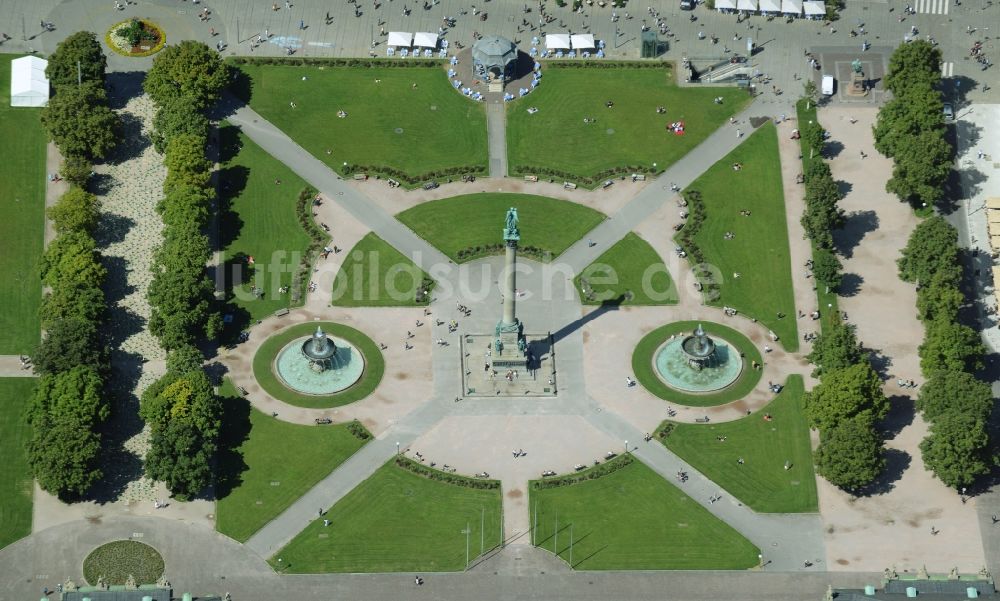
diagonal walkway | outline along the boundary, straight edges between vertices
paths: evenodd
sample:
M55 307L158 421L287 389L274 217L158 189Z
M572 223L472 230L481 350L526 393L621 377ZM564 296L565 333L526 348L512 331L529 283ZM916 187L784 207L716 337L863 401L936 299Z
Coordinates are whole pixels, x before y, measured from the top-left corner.
M220 111L230 122L240 127L242 131L264 150L281 162L367 227L426 271L436 264L452 263L444 254L417 236L405 226L349 185L332 170L309 153L276 127L237 99L228 96L221 101Z
M508 172L506 138L506 108L501 100L496 99L487 105L487 126L489 157L489 177L494 178L503 178L507 176Z

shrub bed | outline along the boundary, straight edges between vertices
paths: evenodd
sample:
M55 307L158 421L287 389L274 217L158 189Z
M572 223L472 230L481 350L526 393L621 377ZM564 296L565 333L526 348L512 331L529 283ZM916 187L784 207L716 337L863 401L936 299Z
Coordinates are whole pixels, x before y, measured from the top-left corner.
M166 44L166 36L162 29L154 23L144 19L132 18L113 25L106 34L105 39L107 46L120 55L130 57L147 57L159 52Z
M531 486L535 489L542 489L560 487L574 484L588 480L592 480L614 472L632 463L635 460L631 454L625 454L614 458L604 463L576 473L539 480L535 480L531 481Z
M359 421L355 420L346 425L348 431L357 438L363 441L366 441L374 437Z
M477 479L442 471L425 466L404 456L398 455L395 460L396 465L413 473L424 477L433 480L466 487L474 489L483 489L492 490L500 488L500 481L491 479Z
M83 565L84 578L90 584L96 586L100 578L109 585L124 585L131 575L137 585L156 583L164 573L164 562L161 555L151 546L134 540L120 540L107 543L96 548L85 559Z

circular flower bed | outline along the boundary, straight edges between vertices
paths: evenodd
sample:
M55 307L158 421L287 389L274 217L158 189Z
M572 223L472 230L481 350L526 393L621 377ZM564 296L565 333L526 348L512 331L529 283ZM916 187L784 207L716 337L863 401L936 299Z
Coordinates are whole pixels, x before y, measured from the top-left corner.
M734 329L715 323L699 321L684 321L668 324L654 330L642 338L633 352L632 365L636 380L651 393L662 399L689 406L699 406L703 407L723 404L743 398L756 386L761 377L761 370L752 368L753 363L762 364L761 354L750 340ZM723 389L707 393L692 393L682 392L666 384L657 373L655 363L656 354L663 345L673 335L689 335L700 323L709 336L717 336L739 351L744 366L738 378Z
M130 575L137 585L156 583L164 573L164 562L161 555L151 546L137 541L127 540L120 540L104 544L93 550L83 562L83 572L85 580L92 586L96 586L101 577L108 585L125 585Z
M115 24L108 30L105 41L112 50L121 55L131 57L143 57L152 55L161 50L166 44L166 36L160 27L150 21L143 19L133 18Z
M310 408L327 408L341 406L365 398L373 392L381 381L384 371L384 359L378 347L368 336L356 329L340 324L329 322L310 322L292 326L272 336L262 343L255 355L252 364L254 376L258 383L268 394L277 399L296 406ZM347 340L363 357L364 369L359 379L350 386L339 392L327 395L312 395L299 393L285 386L274 371L274 362L279 352L289 343L296 339L313 334L318 324L329 336Z

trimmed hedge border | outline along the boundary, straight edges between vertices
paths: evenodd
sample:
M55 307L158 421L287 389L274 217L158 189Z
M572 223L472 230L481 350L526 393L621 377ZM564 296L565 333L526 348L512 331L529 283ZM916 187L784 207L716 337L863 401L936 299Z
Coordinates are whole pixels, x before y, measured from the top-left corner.
M613 458L604 463L576 473L537 480L532 480L530 484L531 488L537 490L567 486L590 480L596 479L614 472L636 461L630 452Z
M117 540L100 545L91 551L83 561L83 577L91 586L96 586L101 577L108 585L124 585L130 576L134 577L136 585L153 584L164 574L164 562L160 553L150 545L135 540Z
M750 340L738 331L723 325L708 321L693 320L670 323L654 330L642 338L635 348L632 358L632 367L635 379L650 393L662 399L687 406L704 407L720 405L743 398L755 387L761 378L762 370L752 369L751 362L763 363L761 354ZM706 333L718 336L736 348L742 354L745 366L737 380L722 390L704 394L685 393L671 388L661 380L654 370L653 355L672 334L687 334L694 330L701 323Z
M312 272L313 266L323 248L331 240L331 236L316 223L312 213L313 200L318 195L318 191L310 186L306 186L300 192L296 202L296 215L300 225L310 239L310 243L303 253L298 269L293 275L290 286L291 292L291 303L295 306L299 306L303 303L305 296L305 288Z
M296 324L269 337L259 348L252 361L252 367L255 379L266 392L277 399L298 407L311 408L331 408L345 405L362 399L372 394L382 380L385 365L382 353L374 342L359 330L338 323L321 321ZM332 395L307 395L296 392L284 386L272 370L272 364L277 354L287 344L296 338L306 336L314 332L317 326L322 326L327 334L347 340L361 352L365 359L365 367L361 377L357 382L348 388Z
M394 460L396 466L428 479L465 487L473 489L499 490L501 484L499 480L489 479L478 479L446 472L428 467L402 455L397 455Z
M374 437L367 428L357 420L346 423L346 429L353 435L360 440L365 441L372 439Z
M107 31L105 35L105 43L112 51L121 56L132 58L141 58L150 56L160 51L165 47L167 38L166 34L160 26L146 19L137 19L143 24L159 32L160 38L157 44L148 51L137 53L127 53L118 48L113 42L111 38L111 34L123 25L136 19L130 18L117 23L111 26Z
M313 67L357 67L380 68L426 68L439 67L446 64L446 59L433 58L429 59L421 58L411 60L376 58L367 59L361 58L305 57L248 57L239 56L228 58L226 62L235 65L275 65Z

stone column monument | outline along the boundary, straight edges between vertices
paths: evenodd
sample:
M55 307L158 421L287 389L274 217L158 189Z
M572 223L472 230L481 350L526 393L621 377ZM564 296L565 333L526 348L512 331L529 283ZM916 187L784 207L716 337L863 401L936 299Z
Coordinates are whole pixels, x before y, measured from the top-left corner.
M527 363L525 351L527 346L522 333L522 325L516 317L516 252L520 237L518 225L518 217L516 208L510 208L507 213L503 237L505 244L505 278L502 290L503 298L503 315L496 327L493 347L497 355L493 360L494 367L515 368L525 368Z

